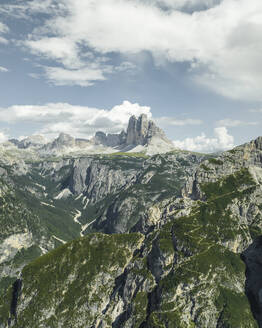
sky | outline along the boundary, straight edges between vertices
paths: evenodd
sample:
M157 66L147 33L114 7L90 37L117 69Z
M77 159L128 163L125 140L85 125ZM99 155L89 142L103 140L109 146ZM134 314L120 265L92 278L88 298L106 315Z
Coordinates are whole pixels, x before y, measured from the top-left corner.
M130 115L146 114L160 126L177 147L195 151L210 152L229 149L261 135L262 107L262 0L27 0L0 0L0 143L12 137L21 138L34 134L41 134L51 139L63 131L76 137L89 138L98 130L110 133L117 133L126 128Z

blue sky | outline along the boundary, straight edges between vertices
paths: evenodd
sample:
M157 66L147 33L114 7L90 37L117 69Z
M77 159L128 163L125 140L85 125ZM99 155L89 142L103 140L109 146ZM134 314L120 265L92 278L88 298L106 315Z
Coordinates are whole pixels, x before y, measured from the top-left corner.
M89 137L97 130L108 132L117 132L126 127L129 115L145 113L166 131L167 136L179 147L200 151L211 151L230 148L261 135L262 101L262 65L261 61L262 41L262 4L260 0L98 0L2 0L0 7L0 80L1 86L0 109L0 140L40 133L48 137L53 137L62 131L81 137Z

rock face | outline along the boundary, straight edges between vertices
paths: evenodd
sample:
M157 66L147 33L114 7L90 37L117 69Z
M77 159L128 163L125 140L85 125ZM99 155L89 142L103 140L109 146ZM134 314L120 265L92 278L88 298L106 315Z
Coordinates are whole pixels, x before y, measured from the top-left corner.
M123 131L119 134L107 134L107 136L104 132L98 131L100 132L96 132L94 139L95 144L101 144L108 147L113 147L122 146L125 144L125 140L126 136L125 132Z
M262 237L260 236L243 252L242 257L247 267L246 274L246 293L251 305L251 308L254 316L258 322L260 327L262 327L262 278L261 280L262 272L262 261L261 257L262 245Z
M248 143L237 147L229 151L223 153L216 158L211 158L204 161L201 164L197 169L192 177L188 181L183 190L184 196L188 196L197 199L202 198L200 189L200 185L204 183L215 182L223 176L231 174L244 168L250 168L254 177L258 183L261 183L261 172L260 168L262 168L262 137L260 137Z
M134 115L130 118L127 130L126 140L126 144L129 145L143 145L143 146L149 143L152 138L155 137L167 140L164 133L161 129L157 127L153 121L148 121L147 117L144 113L137 119Z
M82 139L76 139L68 134L62 133L60 133L60 134L52 143L47 145L47 148L49 148L57 150L69 149L73 149L76 147L84 148L86 146L90 144L88 140Z
M20 141L16 139L11 139L8 141L12 143L15 145L19 148L21 149L34 148L41 148L45 143L46 145L47 141L43 136L39 135L34 135L29 137L28 137Z
M97 132L94 139L96 144L101 144L105 146L114 147L118 147L119 150L124 149L130 149L134 148L138 146L142 146L146 147L145 150L150 147L152 153L157 153L157 149L161 153L170 151L174 149L173 145L167 138L162 130L158 127L157 127L153 121L149 120L145 114L141 114L137 119L136 116L131 116L129 120L128 126L126 132L123 131L119 134L106 134L102 132ZM153 146L155 148L153 152Z
M24 268L21 275L22 287L18 295L16 309L17 323L12 311L0 307L3 322L11 321L11 327L20 327L26 324L32 327L51 327L51 323L58 327L144 327L148 328L169 327L197 327L201 328L234 327L258 327L253 317L245 290L245 267L240 255L252 241L254 231L261 228L259 218L246 216L247 212L261 203L257 196L261 194L261 187L256 184L248 170L234 174L222 180L202 186L207 202L195 203L181 198L175 201L164 202L148 212L148 221L153 225L143 233L105 235L96 233L90 234L79 240L69 243L49 254L36 260ZM238 214L236 210L246 205L247 209ZM6 295L14 295L14 286L11 287ZM258 213L261 219L261 212L257 207ZM259 271L254 267L259 277ZM254 288L261 286L257 284Z
M111 167L106 163L101 163L101 161L88 158L82 158L74 161L72 174L70 177L69 188L73 193L77 195L84 194L92 202L90 203L95 203L103 198L109 194L114 194L118 190L124 187L128 187L131 181L135 179L137 174L137 170L124 170L118 169Z
M0 233L0 290L2 291L5 286L11 282L14 278L18 276L24 265L28 263L43 253L42 249L46 252L54 248L55 244L50 235L46 226L42 224L40 218L35 214L33 210L26 206L17 194L16 195L15 189L10 180L6 183L2 180L0 183L0 199L1 203L0 220L1 224ZM4 177L4 180L9 178Z
M59 137L56 139L55 139L53 143L53 147L74 147L75 145L75 139L68 134L62 133L60 133Z
M177 195L186 178L204 157L181 152L172 154L149 157L142 155L99 155L68 159L54 158L48 160L32 162L16 161L12 164L0 166L0 214L0 222L3 230L0 234L0 259L5 254L0 265L0 290L16 277L24 265L38 256L65 242L93 231L98 231L110 233L128 232L132 229L139 230L135 227L138 223L142 230L146 230L150 222L146 214L150 209L153 203L160 201L164 198ZM186 162L187 168L182 168Z
M148 119L146 115L143 114L137 118L135 116L131 116L129 120L127 131L123 131L118 134L106 134L101 131L96 132L95 136L89 140L83 139L75 138L65 133L61 133L57 138L50 142L48 142L41 136L31 136L21 141L14 139L10 139L8 144L11 144L21 150L30 150L32 154L26 153L33 158L38 157L45 158L51 155L53 156L66 155L70 154L74 156L84 155L96 153L111 153L120 151L127 152L143 152L152 155L159 153L165 153L174 150L172 142L167 139L163 131L156 126L154 122ZM21 156L26 155L21 152Z
M77 158L56 158L48 161L26 162L17 176L17 164L9 166L3 165L0 209L4 212L0 219L2 224L0 261L3 260L0 274L6 278L0 297L0 327L35 327L172 328L253 328L262 327L261 277L262 195L262 138L258 139L215 157L179 151L151 156L127 154L82 156ZM46 236L46 243L56 240L58 244L67 243L43 256L26 262L23 253L39 242L44 247L42 236ZM130 142L145 142L150 134L150 125L141 119L141 123L131 122ZM104 140L108 137L98 133L98 138ZM14 216L16 208L24 209ZM82 237L73 241L75 234ZM8 201L11 194L16 200ZM68 142L64 136L61 143ZM51 249L58 245L49 245ZM12 277L7 275L12 271Z

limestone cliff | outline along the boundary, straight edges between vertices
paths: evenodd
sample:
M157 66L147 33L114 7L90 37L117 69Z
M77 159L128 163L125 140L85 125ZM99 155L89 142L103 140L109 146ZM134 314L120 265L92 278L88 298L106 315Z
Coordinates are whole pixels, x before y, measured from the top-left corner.
M251 142L215 157L179 151L153 156L123 154L113 155L99 155L74 158L59 158L2 167L2 201L6 199L12 184L14 197L20 197L17 203L13 200L12 211L19 206L24 206L26 215L25 221L34 239L37 228L33 224L40 222L43 230L39 232L50 238L50 230L61 234L55 236L65 244L26 265L21 265L21 274L5 285L0 302L0 327L23 327L42 328L65 327L166 328L255 328L262 325L261 287L262 187L262 148L261 137ZM2 238L2 252L9 251L9 257L16 265L15 250L8 248L13 239L8 234ZM149 129L141 120L137 141L143 142L143 137ZM16 241L22 240L25 250L32 241L27 234ZM20 212L11 224L18 229L21 218ZM1 208L4 213L8 212L7 200ZM5 263L5 271L13 266ZM22 185L28 189L23 194ZM31 212L26 211L27 206L31 206ZM72 241L76 234L81 237ZM15 235L13 226L10 234ZM4 222L4 215L0 219Z
M51 155L53 156L70 155L74 157L77 157L84 154L105 153L122 152L142 152L151 155L168 152L174 150L173 143L167 139L164 132L158 127L155 124L152 120L148 120L147 116L143 114L138 117L134 116L131 116L128 123L127 130L120 133L112 134L107 134L102 131L96 131L95 136L88 140L77 138L65 133L60 133L58 137L48 142L41 136L31 136L20 141L16 139L10 139L8 143L2 144L3 150L9 151L10 146L19 149L21 156L26 155L33 157L45 158Z

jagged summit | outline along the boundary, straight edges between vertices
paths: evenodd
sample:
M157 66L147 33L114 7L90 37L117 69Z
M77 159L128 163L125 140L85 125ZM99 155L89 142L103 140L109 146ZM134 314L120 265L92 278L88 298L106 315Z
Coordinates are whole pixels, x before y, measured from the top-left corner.
M109 147L115 147L120 146L125 144L126 135L125 131L123 131L119 134L107 134L101 131L97 131L99 132L96 132L94 139L95 144L99 145L103 145Z
M1 200L0 267L0 328L38 327L75 327L158 328L163 327L190 328L253 328L262 327L261 285L262 185L262 137L226 152L215 155L206 155L180 151L150 157L134 156L87 156L41 159L34 162L15 163L0 165ZM151 143L148 124L138 118L131 122L132 132L137 143ZM60 135L54 144L65 147L77 141L66 135ZM97 133L97 143L118 140L116 136ZM62 244L66 245L28 264L28 262ZM121 134L125 146L128 131ZM163 140L155 134L152 139ZM149 147L141 144L135 147Z
M167 152L174 149L172 142L167 139L163 130L156 126L156 125L152 120L148 120L147 115L141 114L138 118L134 115L130 117L127 129L127 132L123 131L119 134L106 134L100 131L96 133L94 140L95 140L96 144L101 144L105 146L114 147L118 147L119 150L140 151L145 151L149 154L162 153Z
M60 133L58 137L53 141L52 145L54 148L66 146L64 147L75 147L75 138L71 136L68 134L64 133Z
M10 139L9 142L10 142L18 147L18 148L23 149L29 148L32 147L40 147L47 143L47 140L41 135L32 135L32 136L25 138L20 141L16 139Z
M129 145L147 145L153 137L156 137L164 139L167 141L167 139L163 131L155 125L155 124L152 120L148 120L147 115L143 114L136 118L135 116L131 116L129 120L126 137L126 144Z
M121 151L128 152L144 152L150 155L168 152L174 149L172 142L168 140L164 133L153 121L148 119L147 115L143 114L138 117L134 116L134 115L130 117L128 124L127 130L117 134L107 134L101 131L96 132L95 136L89 140L76 138L66 133L60 133L58 137L49 143L41 136L35 136L29 137L20 141L16 139L10 139L9 142L20 149L31 149L42 155L46 155L53 154L57 155L77 152L84 153L109 153Z

